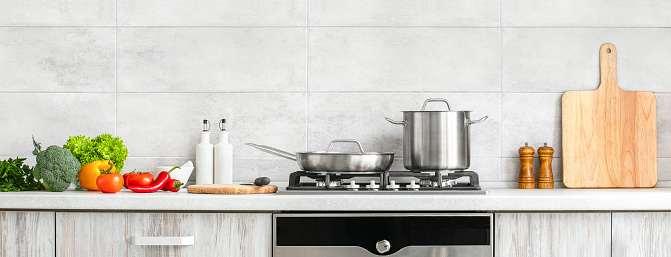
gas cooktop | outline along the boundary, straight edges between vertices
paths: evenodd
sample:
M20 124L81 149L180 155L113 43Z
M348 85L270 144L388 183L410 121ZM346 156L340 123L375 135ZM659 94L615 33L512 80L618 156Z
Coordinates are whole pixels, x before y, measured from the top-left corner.
M291 173L288 186L285 190L293 192L332 193L330 192L352 193L356 192L363 193L411 193L422 192L464 194L486 194L487 192L480 187L478 174L473 171L424 171L420 172L404 171L366 172L359 173L355 172L319 172L298 171Z

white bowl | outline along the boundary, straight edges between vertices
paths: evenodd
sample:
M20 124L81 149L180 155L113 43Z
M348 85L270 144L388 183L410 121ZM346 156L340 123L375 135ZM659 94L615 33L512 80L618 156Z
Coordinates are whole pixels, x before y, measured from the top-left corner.
M171 172L170 175L172 179L176 179L180 181L182 183L186 184L188 181L194 168L193 166L189 167L190 166L182 166L181 169L176 169ZM155 179L161 171L169 171L175 166L156 166L154 172L151 172Z

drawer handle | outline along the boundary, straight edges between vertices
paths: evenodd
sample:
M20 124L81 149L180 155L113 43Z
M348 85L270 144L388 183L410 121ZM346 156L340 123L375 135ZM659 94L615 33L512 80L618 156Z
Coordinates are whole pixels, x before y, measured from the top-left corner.
M176 237L151 237L131 236L131 245L162 245L183 246L194 245L194 236Z

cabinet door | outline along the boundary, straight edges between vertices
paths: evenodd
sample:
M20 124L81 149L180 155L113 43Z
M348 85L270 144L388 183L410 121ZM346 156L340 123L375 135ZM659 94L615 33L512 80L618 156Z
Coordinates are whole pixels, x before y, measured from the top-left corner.
M30 256L55 256L55 212L33 212L11 211L2 211L0 214L0 256L5 257Z
M654 213L648 212L639 212L635 213L613 213L612 216L613 221L612 226L612 243L613 257L635 257L639 256L654 257L666 257L671 256L671 213L667 212Z
M538 256L571 257L579 256L584 257L602 257L610 256L611 250L610 246L611 226L610 213L496 213L495 218L495 257L518 257L525 256L534 257Z
M56 232L57 236L56 251L58 256L217 256L252 256L267 257L271 256L272 238L272 214L260 213L247 213L241 214L227 213L212 214L204 213L57 213L56 217L57 227ZM147 237L194 237L194 245L180 246L173 245L157 246L135 245L132 241L132 236Z

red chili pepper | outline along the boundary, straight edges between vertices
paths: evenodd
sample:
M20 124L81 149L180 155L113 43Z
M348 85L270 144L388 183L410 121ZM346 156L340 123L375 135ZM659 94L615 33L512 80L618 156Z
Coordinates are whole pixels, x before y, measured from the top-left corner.
M180 167L178 166L174 166L170 171L166 172L167 171L162 171L157 177L150 185L146 186L130 186L127 188L134 192L141 193L150 193L155 192L163 188L167 182L171 179L169 174L175 169L180 169Z
M166 183L162 189L164 191L168 191L177 192L179 191L181 186L185 184L183 182L182 184L179 180L175 179L171 179Z

